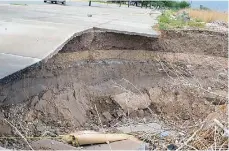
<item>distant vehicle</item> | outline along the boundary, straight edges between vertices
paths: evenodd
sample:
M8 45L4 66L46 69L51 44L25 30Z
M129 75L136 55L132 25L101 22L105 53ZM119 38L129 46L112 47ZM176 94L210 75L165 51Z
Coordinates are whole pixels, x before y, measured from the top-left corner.
M60 3L64 5L66 4L66 0L44 0L44 3L48 2L48 1L52 3L56 3L54 4Z

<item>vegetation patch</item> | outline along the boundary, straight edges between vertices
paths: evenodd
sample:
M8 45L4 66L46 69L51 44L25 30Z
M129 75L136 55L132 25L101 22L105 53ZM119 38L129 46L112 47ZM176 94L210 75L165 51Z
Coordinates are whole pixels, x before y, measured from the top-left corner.
M183 28L194 27L201 28L205 27L205 22L198 18L191 18L189 14L185 11L176 11L170 10L166 10L158 17L158 21L159 29L164 30L168 29Z
M203 21L207 23L213 22L216 21L222 21L226 23L228 22L228 13L214 11L209 9L186 9L181 11L186 11L189 15L191 18L195 18Z

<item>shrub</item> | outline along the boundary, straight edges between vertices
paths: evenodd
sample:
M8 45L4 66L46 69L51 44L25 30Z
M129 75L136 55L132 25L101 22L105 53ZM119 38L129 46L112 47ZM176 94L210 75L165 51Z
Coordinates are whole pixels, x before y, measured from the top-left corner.
M179 9L186 8L190 7L190 3L189 3L185 1L180 1L182 2L175 1L165 0L163 1L153 1L153 3L158 5L159 4L171 9Z
M179 4L179 8L183 9L184 8L189 8L190 7L190 3L189 3L185 1L181 1Z

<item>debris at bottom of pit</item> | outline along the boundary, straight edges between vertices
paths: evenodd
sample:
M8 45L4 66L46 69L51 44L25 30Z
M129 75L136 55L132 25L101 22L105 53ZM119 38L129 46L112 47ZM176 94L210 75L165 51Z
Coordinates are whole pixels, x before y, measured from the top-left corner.
M32 149L41 150L90 150L111 150L109 149L116 150L141 150L143 151L148 150L149 146L148 144L142 141L141 141L130 135L124 134L102 134L97 132L91 131L83 131L77 133L78 138L75 139L79 141L79 143L85 144L82 146L79 144L78 148L65 143L50 139L45 139L32 142L31 145L34 148ZM107 141L99 141L100 143L101 144L93 144L93 141L97 141L94 143L96 143L103 137L105 137L102 139L107 139ZM113 138L118 140L116 140L115 142L111 142ZM117 139L117 137L122 138L125 140L121 139ZM99 138L95 139L98 135L99 135ZM129 139L130 136L133 139ZM90 135L87 134L89 133ZM87 144L86 146L84 145Z
M124 133L138 132L140 131L154 133L158 133L162 132L162 126L156 123L149 123L147 124L142 124L127 126L118 127L117 129L120 131L122 131Z
M67 144L64 144L64 143L49 139L42 139L44 140L39 140L31 143L31 147L32 145L33 149L40 150L76 150L77 148Z
M2 112L0 112L0 136L5 135L11 135L12 133L12 131L10 125L5 122L4 121L4 116Z
M83 150L111 150L109 149L114 150L140 150L142 151L149 150L149 146L148 144L141 141L125 140L121 141L119 141L108 144L101 144L89 146L84 147Z
M177 146L173 144L169 144L167 147L168 150L176 150L177 148Z
M11 151L7 149L0 146L0 150L9 151Z

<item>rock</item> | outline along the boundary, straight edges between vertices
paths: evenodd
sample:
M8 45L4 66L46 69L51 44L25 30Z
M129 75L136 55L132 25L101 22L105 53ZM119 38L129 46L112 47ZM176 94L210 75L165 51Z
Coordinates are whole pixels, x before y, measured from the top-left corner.
M224 80L228 78L228 77L227 73L224 73L222 72L218 74L219 79Z
M0 112L0 136L4 135L8 135L12 134L10 125L5 122L4 120L4 116L2 112Z
M138 113L139 118L140 117L144 117L144 111L143 110L139 110Z
M165 132L160 133L160 136L161 138L169 136L169 132L167 131L163 131Z
M0 150L9 151L11 151L7 149L0 146Z
M158 87L153 87L155 88L150 88L148 91L150 96L150 100L155 103L160 103L160 97L162 93L162 89Z
M5 102L3 101L5 100L7 96L2 94L0 94L0 103ZM1 105L2 104L0 104L0 105Z
M178 147L177 146L173 144L169 144L167 147L168 150L176 150Z
M31 107L33 107L37 104L39 100L38 96L36 96L32 98L31 103Z
M150 104L151 102L147 94L135 94L124 92L126 93L123 93L116 95L110 97L121 106L123 110L128 111L128 110L131 111L135 111L139 109L143 109L147 108Z
M112 116L109 112L105 111L107 112L103 112L102 114L107 120L111 121L112 120Z
M51 90L49 90L45 92L42 97L43 100L51 100L52 98L52 94Z
M188 112L184 111L182 113L181 111L180 117L181 115L181 119L185 120L189 120L190 118L190 114L189 116Z
M36 117L43 120L43 122L56 122L56 124L68 124L68 126L81 126L86 120L86 111L87 111L89 107L87 98L83 95L78 96L78 92L76 99L73 94L74 94L72 89L66 89L65 91L61 91L61 92L55 95L55 99L52 98L52 95L50 91L47 91L38 102L35 106L35 110L34 110ZM48 99L46 100L43 99Z
M223 21L217 20L212 22L210 22L219 26L222 26L228 28L228 23Z
M215 125L214 119L216 119L222 121L227 121L228 116L227 115L227 110L218 110L218 111L210 113L205 119L204 121L205 121L203 128L204 129L208 129L208 128L213 126L214 125Z
M76 150L76 148L70 145L66 144L62 142L54 141L56 140L46 139L42 139L44 140L39 140L31 143L31 147L32 145L33 149L38 150Z
M37 130L41 132L44 132L46 129L46 127L39 122L36 127Z
M125 140L121 141L113 142L109 144L102 144L89 146L83 147L83 150L111 150L109 149L114 150L139 150L143 151L148 150L149 146L148 144L141 141Z
M163 130L162 129L161 125L160 125L156 123L150 123L146 124L140 124L136 125L124 126L116 128L118 129L118 130L123 132L123 133L138 132L146 132L155 133L159 133Z
M48 104L49 103L45 100L38 100L40 101L36 104L35 108L36 110L44 112L45 111Z
M121 117L125 115L125 114L122 110L118 110L117 113L118 117Z
M217 120L219 116L220 118L220 114L216 112L212 112L214 113L211 113L206 117L204 126L205 128L210 127L213 125L214 125L214 121L212 121L216 118Z
M220 90L216 90L212 93L208 93L203 97L207 98L205 99L215 105L222 105L226 103L228 98L227 93L228 92Z

